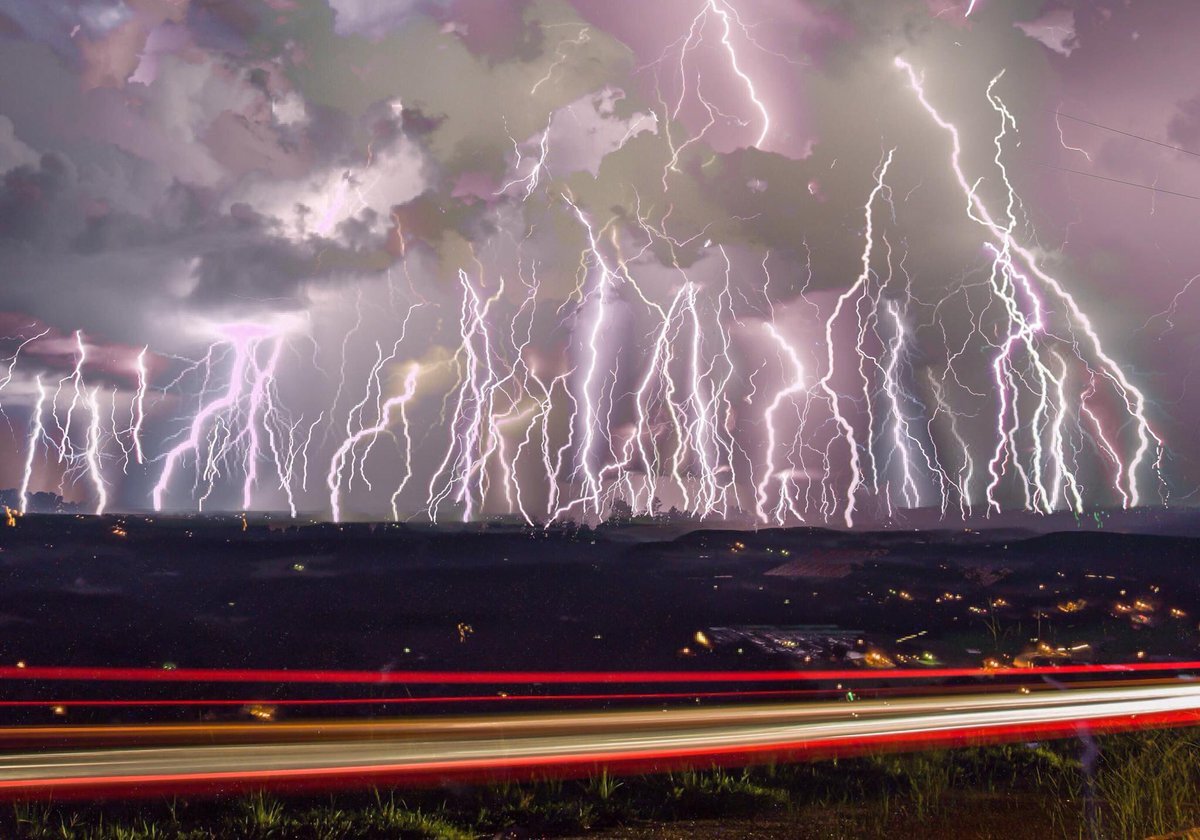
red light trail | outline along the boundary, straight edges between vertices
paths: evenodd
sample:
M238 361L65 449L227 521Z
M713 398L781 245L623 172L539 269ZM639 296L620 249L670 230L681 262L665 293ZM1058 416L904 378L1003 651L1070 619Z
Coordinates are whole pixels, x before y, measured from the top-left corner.
M1088 675L1176 671L1200 671L1200 661L1135 662L1123 663L991 668L863 669L810 670L680 671L653 670L635 671L399 671L181 668L45 666L0 666L0 680L21 681L53 681L181 683L375 684L464 685L722 683L907 680L1056 675Z
M958 697L617 712L541 713L534 715L357 722L320 721L277 724L200 724L156 726L35 727L9 730L30 744L25 752L0 755L0 798L226 793L234 790L360 787L389 782L413 785L477 780L589 775L602 768L623 772L651 772L691 766L825 758L885 750L926 749L1035 738L1200 724L1200 688L1189 684L1163 683L1112 688ZM105 749L95 749L96 738L108 739Z

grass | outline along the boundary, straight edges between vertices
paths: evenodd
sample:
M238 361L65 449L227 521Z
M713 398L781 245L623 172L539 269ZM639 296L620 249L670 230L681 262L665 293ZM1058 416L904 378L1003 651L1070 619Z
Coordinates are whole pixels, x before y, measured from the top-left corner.
M318 798L281 798L265 793L215 800L74 804L19 803L0 815L0 837L29 840L335 840L398 838L449 840L502 836L524 837L633 836L651 826L696 838L725 836L728 825L752 826L763 837L993 837L1016 836L1135 838L1169 834L1200 826L1200 730L1167 730L1108 737L1092 741L1012 745L731 769L708 767L669 773L617 778L605 770L584 781L551 780L417 791L386 791Z
M1108 837L1142 837L1165 834L1200 825L1200 777L1197 758L1200 753L1200 742L1194 729L1174 732L1149 732L1136 738L1124 737L1111 739L1101 754L1094 782L1094 796L1102 806L1101 816Z

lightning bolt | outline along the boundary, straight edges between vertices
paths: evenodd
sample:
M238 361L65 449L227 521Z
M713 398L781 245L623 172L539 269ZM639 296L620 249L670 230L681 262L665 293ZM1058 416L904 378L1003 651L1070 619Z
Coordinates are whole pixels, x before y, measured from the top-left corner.
M361 428L344 440L335 452L331 460L326 482L330 492L329 501L334 522L340 522L342 517L341 502L341 492L343 470L356 445L365 440L372 441L382 434L388 433L393 423L393 413L399 416L401 432L404 442L404 456L405 470L402 478L392 497L393 519L399 519L395 501L412 475L411 458L411 438L409 434L406 407L415 395L420 366L416 364L410 364L405 375L403 388L400 394L390 398L383 403L379 412L379 421L373 425Z
M871 259L874 242L874 231L872 207L876 199L885 188L884 179L893 159L896 149L892 148L887 152L875 173L875 184L869 195L864 207L865 223L865 243L861 261L862 268L854 283L838 299L831 315L825 324L825 340L827 352L826 371L817 384L827 398L834 420L849 451L850 480L846 491L843 517L847 527L853 527L856 495L863 482L859 450L853 425L841 412L839 396L830 384L835 372L835 360L834 325L848 301L859 294L868 281L871 273Z
M996 139L996 158L1008 199L1005 224L996 221L974 184L967 179L961 164L962 146L959 129L944 118L929 101L917 72L903 58L897 57L894 64L904 73L922 109L951 139L950 168L967 202L967 216L983 227L994 241L987 243L994 256L993 285L1007 308L1013 327L992 364L999 392L997 449L991 465L992 481L988 489L989 507L998 509L994 493L1007 452L1015 456L1013 443L1018 425L1018 397L1011 354L1022 345L1034 366L1036 408L1033 414L1036 458L1032 492L1027 488L1027 504L1038 503L1044 508L1051 507L1040 474L1042 467L1042 434L1038 424L1052 408L1049 395L1059 389L1052 384L1058 379L1036 350L1035 339L1046 332L1040 300L1033 284L1035 280L1066 308L1069 317L1068 328L1082 333L1081 339L1071 338L1070 345L1088 347L1100 379L1105 380L1136 429L1137 445L1127 464L1118 457L1116 448L1083 398L1083 410L1097 426L1104 452L1113 458L1118 467L1114 488L1127 506L1138 506L1141 498L1138 477L1153 448L1161 452L1163 444L1146 417L1146 399L1105 350L1093 324L1060 281L1043 268L1032 251L1014 240L1016 194L999 159L1001 139L1007 127L1016 123L992 91L1000 75L989 84L988 99L1002 117L1002 128ZM1015 293L1019 288L1030 312L1027 316ZM1062 456L1055 456L1056 469L1065 469ZM1151 467L1157 475L1161 454ZM1067 484L1078 486L1072 477ZM1018 474L1025 473L1018 463ZM1090 369L1092 363L1081 360Z
M720 31L719 41L731 71L745 89L753 110L757 111L758 133L751 145L763 149L771 130L771 117L754 81L743 69L738 49L733 41L736 28L746 42L758 48L748 26L739 17L735 8L726 0L707 0L693 19L685 36L667 49L659 59L652 63L656 69L664 63L675 45L679 44L678 59L679 92L672 107L668 106L659 92L659 100L665 116L664 133L670 156L664 169L662 183L666 192L669 173L679 171L678 166L682 155L687 148L703 139L720 118L728 119L745 126L749 121L729 117L707 97L700 85L700 73L695 72L695 85L689 88L688 58L703 42L710 15L716 20ZM708 119L699 132L679 144L672 135L671 124L679 120L692 90Z
M46 398L46 390L42 382L40 373L35 378L35 386L37 393L37 398L31 417L26 457L20 491L20 509L23 516L28 511L31 481L37 446L43 435L43 415Z
M204 488L198 499L200 509L215 490L218 480L236 468L242 475L242 509L252 508L260 460L269 457L292 507L288 462L294 462L279 440L286 430L289 438L296 425L287 422L278 404L276 394L276 371L285 341L286 328L276 325L242 322L218 327L222 340L211 346L203 361L206 391L209 374L221 350L232 357L226 385L216 396L201 396L201 404L179 440L162 455L163 466L152 492L154 510L161 511L174 474L187 459L195 463L193 494Z

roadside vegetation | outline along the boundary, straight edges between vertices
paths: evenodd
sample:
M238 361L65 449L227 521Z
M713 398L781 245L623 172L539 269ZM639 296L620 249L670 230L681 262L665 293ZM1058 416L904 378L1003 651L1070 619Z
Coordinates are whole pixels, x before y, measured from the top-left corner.
M1169 835L1200 826L1200 729L1155 731L1065 742L1009 745L732 769L702 768L658 774L618 777L602 772L591 778L345 794L320 797L281 797L266 792L236 798L98 803L17 803L0 816L0 836L32 840L332 840L391 838L462 840L474 838L593 837L699 838L738 837L753 829L755 837L922 837L933 838L996 837L1141 838Z

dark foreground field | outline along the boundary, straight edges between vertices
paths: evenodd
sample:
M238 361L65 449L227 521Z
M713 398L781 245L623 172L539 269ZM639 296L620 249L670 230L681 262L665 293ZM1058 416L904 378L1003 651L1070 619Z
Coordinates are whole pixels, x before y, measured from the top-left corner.
M309 525L235 518L188 518L29 516L0 531L0 663L60 666L369 669L577 669L827 667L833 662L860 667L868 649L899 666L962 665L1176 658L1193 658L1200 649L1200 538L1114 534L1087 520L1074 531L1044 534L1013 530L842 532L817 529L689 531L676 525L541 530L498 524L445 529L388 525Z
M1142 838L1184 831L1200 824L1200 745L1196 730L1175 730L1063 742L868 757L842 761L758 767L742 770L711 769L621 778L602 775L584 780L416 790L384 790L322 798L282 799L265 794L239 798L80 804L16 804L0 820L2 836L43 840L126 840L256 838L286 840L348 840L352 838L428 838L432 839L570 837L605 838L966 838L1065 837Z

